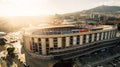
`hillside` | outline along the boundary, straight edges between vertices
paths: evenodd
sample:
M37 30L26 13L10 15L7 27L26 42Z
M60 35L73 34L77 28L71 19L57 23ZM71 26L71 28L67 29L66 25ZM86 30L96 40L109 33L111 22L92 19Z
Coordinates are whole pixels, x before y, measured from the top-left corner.
M101 6L100 6L86 10L76 12L63 14L65 16L71 16L69 15L75 16L80 14L81 13L89 13L93 12L102 13L120 13L120 6L109 6L103 5Z
M103 6L99 6L88 10L83 11L86 12L92 12L90 11L94 12L98 12L102 13L100 12L109 13L115 13L120 12L120 6L109 6L101 5Z

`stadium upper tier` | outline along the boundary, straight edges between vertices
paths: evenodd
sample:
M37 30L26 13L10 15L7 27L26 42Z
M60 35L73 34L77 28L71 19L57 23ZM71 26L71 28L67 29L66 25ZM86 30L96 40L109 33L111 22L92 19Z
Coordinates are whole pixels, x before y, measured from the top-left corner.
M41 28L41 26L29 28L27 28L25 33L27 34L34 35L60 35L64 34L77 33L82 33L87 32L85 33L89 32L96 31L104 30L108 30L114 28L115 28L115 26L103 25L82 25L78 26L72 25L59 25L53 26L54 25L50 26L42 26Z

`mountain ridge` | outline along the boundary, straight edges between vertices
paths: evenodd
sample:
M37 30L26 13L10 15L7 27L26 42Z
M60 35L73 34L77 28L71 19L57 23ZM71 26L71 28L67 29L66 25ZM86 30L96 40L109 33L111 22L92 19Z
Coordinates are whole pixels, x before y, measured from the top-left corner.
M101 12L99 13L103 12L108 13L114 12L113 13L120 11L120 6L111 6L103 5L101 6L100 6L86 10L84 11L87 12L92 12L90 11L95 12Z
M92 13L90 12L96 13L94 12L101 13L120 13L120 6L110 6L106 5L103 5L99 6L86 10L79 11L70 13L68 13L62 14L66 16L72 15L75 16L73 15L77 15L81 13Z

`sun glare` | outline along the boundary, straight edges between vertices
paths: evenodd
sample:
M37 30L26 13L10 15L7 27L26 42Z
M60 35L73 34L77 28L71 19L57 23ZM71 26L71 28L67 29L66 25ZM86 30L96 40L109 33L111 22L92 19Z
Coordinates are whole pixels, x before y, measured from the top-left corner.
M47 8L47 4L48 0L2 0L2 3L0 5L0 11L1 9L0 13L1 11L2 15L9 16L24 16L39 15L44 15L49 14L48 10L46 10Z

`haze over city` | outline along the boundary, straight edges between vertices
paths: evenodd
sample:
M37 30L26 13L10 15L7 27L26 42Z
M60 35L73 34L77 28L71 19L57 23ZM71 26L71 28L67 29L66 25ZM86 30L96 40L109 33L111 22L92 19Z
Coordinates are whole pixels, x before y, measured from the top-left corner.
M0 0L0 16L33 16L48 15L59 14L67 13L71 12L80 11L92 8L97 6L104 5L116 6L120 6L120 1L118 0Z
M0 0L0 67L120 67L120 0Z

